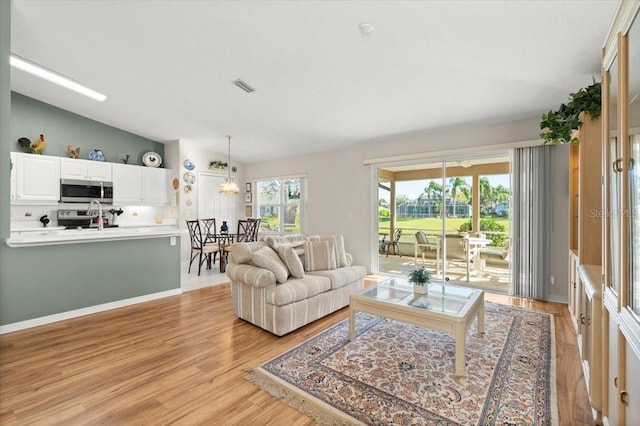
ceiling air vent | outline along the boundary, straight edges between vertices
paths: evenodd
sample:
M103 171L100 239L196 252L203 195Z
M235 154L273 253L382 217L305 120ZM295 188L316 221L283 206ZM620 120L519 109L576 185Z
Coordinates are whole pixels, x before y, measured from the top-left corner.
M240 79L237 79L232 82L235 86L236 86L248 93L254 92L256 90L250 86L245 82Z

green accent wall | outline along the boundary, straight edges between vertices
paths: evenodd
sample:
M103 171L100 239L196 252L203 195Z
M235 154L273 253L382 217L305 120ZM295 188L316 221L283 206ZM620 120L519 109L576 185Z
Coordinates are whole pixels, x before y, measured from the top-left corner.
M66 146L71 145L75 148L80 147L80 158L87 159L89 152L99 148L105 156L106 161L117 163L126 155L130 156L128 164L142 165L142 157L146 152L153 151L164 157L164 145L158 142L138 136L39 101L15 92L11 92L11 134L9 140L11 151L26 152L31 152L20 147L17 143L19 138L25 137L34 142L38 140L40 133L45 136L46 146L41 154L62 157L69 157Z
M10 86L10 68L9 63L11 32L11 0L0 0L0 228L0 326L49 315L144 295L180 288L180 243L170 246L170 238L163 238L18 248L8 247L5 242L10 230L9 155L11 151L21 151L16 139L23 136L33 140L41 133L45 134L47 147L44 151L45 155L66 156L66 145L81 146L81 158L87 158L89 149L101 148L109 161L116 162L126 154L131 156L130 164L141 164L141 155L148 151L164 153L162 144L97 122L12 92Z
M115 301L180 288L180 273L179 244L171 246L169 237L160 238L106 242L31 247L27 248L2 248L6 253L6 263L2 264L2 282L0 286L0 324L4 325L12 323Z

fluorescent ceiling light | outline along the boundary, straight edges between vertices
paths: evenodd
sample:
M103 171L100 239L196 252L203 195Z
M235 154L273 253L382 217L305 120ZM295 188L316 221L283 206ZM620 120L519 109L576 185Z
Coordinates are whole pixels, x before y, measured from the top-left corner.
M15 55L11 53L10 60L11 66L56 84L84 95L101 102L106 100L107 96L91 89L69 78Z

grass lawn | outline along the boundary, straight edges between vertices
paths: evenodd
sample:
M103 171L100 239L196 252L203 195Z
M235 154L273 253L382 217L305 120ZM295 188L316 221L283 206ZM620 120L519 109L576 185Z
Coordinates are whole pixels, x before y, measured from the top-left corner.
M442 229L442 222L441 218L397 218L397 226L411 232L407 235L403 235L402 239L407 238L413 239L413 234L418 230L428 230L433 233L438 232ZM462 224L470 220L467 218L447 218L446 223L446 229L447 233L456 233ZM505 228L505 232L508 234L510 230L510 221L506 218L493 218L497 223L502 224ZM379 230L389 232L389 221L385 219L385 220L379 222Z

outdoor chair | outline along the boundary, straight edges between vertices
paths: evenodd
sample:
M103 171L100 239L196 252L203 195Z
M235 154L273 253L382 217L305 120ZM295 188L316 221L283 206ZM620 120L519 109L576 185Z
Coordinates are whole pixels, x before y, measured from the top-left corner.
M422 259L422 265L426 264L425 263L424 258L426 253L430 251L435 251L436 255L436 275L440 275L440 243L441 239L436 236L427 236L423 231L419 231L415 233L416 240L414 244L414 263L417 267L417 260L418 252L420 252Z
M400 239L402 234L402 229L398 227L395 231L394 236L392 240L382 242L384 250L386 254L386 257L388 257L391 245L392 246L394 247L394 254L398 254L401 258L401 255L399 249L399 245L398 243Z

